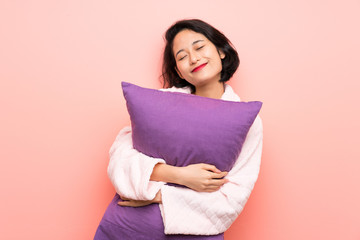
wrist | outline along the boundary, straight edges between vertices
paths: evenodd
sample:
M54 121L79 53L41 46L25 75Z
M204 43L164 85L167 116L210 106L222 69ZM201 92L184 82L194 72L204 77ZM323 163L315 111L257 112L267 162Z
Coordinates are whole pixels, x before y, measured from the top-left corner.
M185 175L185 171L184 167L176 167L176 169L174 169L173 178L174 176L174 181L173 183L181 185L185 185L185 178L184 173Z
M181 184L182 176L181 178L182 167L178 167L160 163L160 164L155 165L155 166L152 173L150 177L150 180L155 181L160 181L170 183Z

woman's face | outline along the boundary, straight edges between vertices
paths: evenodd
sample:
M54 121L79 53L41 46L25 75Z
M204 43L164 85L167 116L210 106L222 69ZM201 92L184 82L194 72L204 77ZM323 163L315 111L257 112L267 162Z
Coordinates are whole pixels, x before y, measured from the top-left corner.
M184 79L196 87L195 88L216 82L220 81L222 66L221 60L226 56L222 51L218 51L214 44L206 38L203 34L195 32L194 31L185 29L178 33L173 40L173 51L176 62L176 70L181 78Z

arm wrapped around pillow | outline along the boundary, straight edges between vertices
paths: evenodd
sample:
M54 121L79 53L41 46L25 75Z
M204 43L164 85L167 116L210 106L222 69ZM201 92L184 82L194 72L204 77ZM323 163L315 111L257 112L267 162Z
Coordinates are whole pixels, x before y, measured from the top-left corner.
M152 172L154 167L157 163L166 163L163 159L149 157L133 148L131 127L125 127L120 131L110 149L109 153L110 159L107 171L109 177L117 193L129 199L144 200L150 200L154 198L156 194L165 183L163 182L149 181Z
M175 166L185 166L198 163L205 163L215 165L220 171L228 171L232 168L240 153L247 134L257 115L263 103L257 101L249 102L236 102L213 99L183 93L163 92L158 90L143 88L126 82L122 82L123 91L131 121L132 127L132 138L134 148L148 156L156 158L164 159L167 164Z
M209 193L201 192L196 192L187 188L181 188L165 185L161 187L162 199L162 204L160 204L164 225L164 232L167 234L181 234L208 235L213 235L221 233L227 230L243 209L250 195L258 176L261 160L263 132L261 118L257 117L248 134L239 157L235 164L226 177L230 181L222 186L219 191Z
M253 122L261 106L260 102L245 103L239 104L237 95L232 91L231 86L225 85L225 92L221 99L230 101L224 101L193 96L183 89L175 89L184 93L173 93L143 88L127 83L123 83L123 89L132 123L132 128L128 127L121 130L110 150L110 161L108 169L108 174L118 193L131 199L142 200L151 200L160 189L162 194L162 203L159 208L150 205L142 208L110 207L104 218L113 223L122 226L124 221L129 226L142 232L147 227L138 225L140 220L153 223L152 229L157 227L167 234L215 235L224 232L236 218L241 211L248 198L257 178L260 163L262 140L262 125L259 117ZM222 170L230 170L227 176L229 180L219 191L210 193L196 192L191 189L175 187L167 185L163 182L149 181L154 165L165 162L175 166L184 166L195 163L206 163L213 164ZM158 220L161 213L163 221L153 221L154 217ZM167 89L163 91L172 91L172 89Z

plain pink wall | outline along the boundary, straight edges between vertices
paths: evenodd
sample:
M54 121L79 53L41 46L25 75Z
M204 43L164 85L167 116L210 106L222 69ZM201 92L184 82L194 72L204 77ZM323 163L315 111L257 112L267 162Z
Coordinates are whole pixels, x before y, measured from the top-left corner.
M76 0L58 1L35 0L31 1L0 1L0 105L1 109L0 170L0 231L2 239L91 239L114 191L107 177L108 151L118 131L129 122L120 86L122 80L158 89L164 32L170 24L179 19L193 17L204 19L224 32L237 48L241 59L240 68L230 83L243 100L259 100L264 102L261 115L264 125L264 147L261 170L257 184L243 212L225 235L227 240L247 240L360 239L360 180L359 113L360 67L359 0L334 1L264 1L191 1L84 1Z

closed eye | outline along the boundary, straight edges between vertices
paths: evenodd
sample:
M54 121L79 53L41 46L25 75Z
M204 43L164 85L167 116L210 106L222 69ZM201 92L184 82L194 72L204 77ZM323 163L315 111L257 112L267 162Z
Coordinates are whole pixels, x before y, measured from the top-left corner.
M187 55L184 56L179 59L179 61L180 61L184 59Z
M204 45L202 46L201 46L195 50L199 50L201 49L206 45Z

